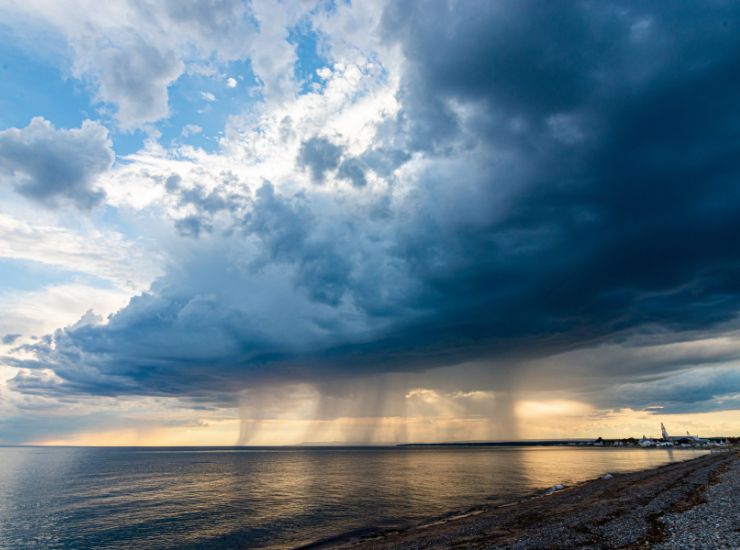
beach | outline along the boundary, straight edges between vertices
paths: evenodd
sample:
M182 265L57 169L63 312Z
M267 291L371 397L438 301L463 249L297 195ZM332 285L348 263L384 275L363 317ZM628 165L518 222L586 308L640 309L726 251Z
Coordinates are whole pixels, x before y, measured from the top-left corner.
M631 473L608 475L570 487L554 487L548 491L506 504L477 507L400 530L340 536L315 544L313 548L413 549L428 548L655 548L740 548L740 453L736 450L714 453L691 460Z

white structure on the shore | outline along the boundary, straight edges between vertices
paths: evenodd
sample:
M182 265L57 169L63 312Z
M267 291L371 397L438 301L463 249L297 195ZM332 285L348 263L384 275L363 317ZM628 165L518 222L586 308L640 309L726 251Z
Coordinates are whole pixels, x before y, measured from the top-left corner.
M667 430L661 421L661 427L662 439L666 442L674 442L679 440L686 439L691 441L695 443L702 443L708 441L703 439L696 435L692 435L687 431L685 436L670 436Z
M639 447L650 447L655 446L655 442L651 439L647 438L644 434L642 438L638 443Z

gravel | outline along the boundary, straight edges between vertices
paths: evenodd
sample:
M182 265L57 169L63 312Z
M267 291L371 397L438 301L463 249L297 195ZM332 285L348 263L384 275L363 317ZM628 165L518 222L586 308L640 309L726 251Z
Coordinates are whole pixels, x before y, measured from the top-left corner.
M706 503L697 505L686 511L665 514L660 520L666 540L653 546L657 549L740 549L740 461L735 460L724 473L720 474L717 484L709 486L705 495Z

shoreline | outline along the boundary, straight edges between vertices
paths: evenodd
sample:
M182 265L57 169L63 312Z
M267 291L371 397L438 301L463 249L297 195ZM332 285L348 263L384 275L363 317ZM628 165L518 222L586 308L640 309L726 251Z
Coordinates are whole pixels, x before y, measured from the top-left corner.
M629 473L610 474L566 487L541 491L520 499L497 505L481 505L425 520L412 526L389 530L371 528L338 534L300 547L314 549L334 548L387 549L455 547L474 548L544 548L613 547L648 548L661 543L670 545L671 538L682 537L681 533L665 525L663 521L677 516L705 503L708 489L716 484L735 483L740 475L740 452L736 450L716 452L689 460ZM740 537L740 532L736 531L729 537ZM708 525L704 529L711 531L716 527ZM680 539L675 547L683 546ZM727 492L722 485L719 490Z

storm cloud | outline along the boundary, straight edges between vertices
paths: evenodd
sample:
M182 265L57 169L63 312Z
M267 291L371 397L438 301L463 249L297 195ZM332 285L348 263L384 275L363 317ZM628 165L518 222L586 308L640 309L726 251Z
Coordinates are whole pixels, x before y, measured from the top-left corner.
M397 111L358 160L343 159L344 147L317 135L302 142L297 163L318 184L334 171L358 190L367 190L371 170L387 187L367 202L348 203L344 195L329 196L316 187L298 192L252 181L247 209L230 211L231 225L217 248L194 243L192 253L105 323L63 329L54 334L54 345L33 344L36 360L13 360L25 370L14 386L39 391L41 369L52 369L60 378L47 384L49 392L173 395L233 392L271 380L317 381L386 372L415 371L476 360L504 372L506 365L619 342L638 333L677 342L693 331L734 326L740 302L740 9L735 3L651 4L624 2L537 3L505 2L392 3L382 17L382 39L404 53ZM703 400L740 391L738 377L723 371L699 388ZM661 393L611 401L613 405L638 406L657 399L674 403L690 382L681 380ZM201 214L223 206L200 190L185 200ZM196 216L177 221L179 231L196 236L204 229ZM635 374L626 366L609 380L622 383ZM676 364L656 365L656 377L675 369Z
M312 180L316 183L323 183L327 172L336 169L339 163L342 152L341 148L334 144L324 137L312 137L302 144L298 160L298 167L309 169Z

